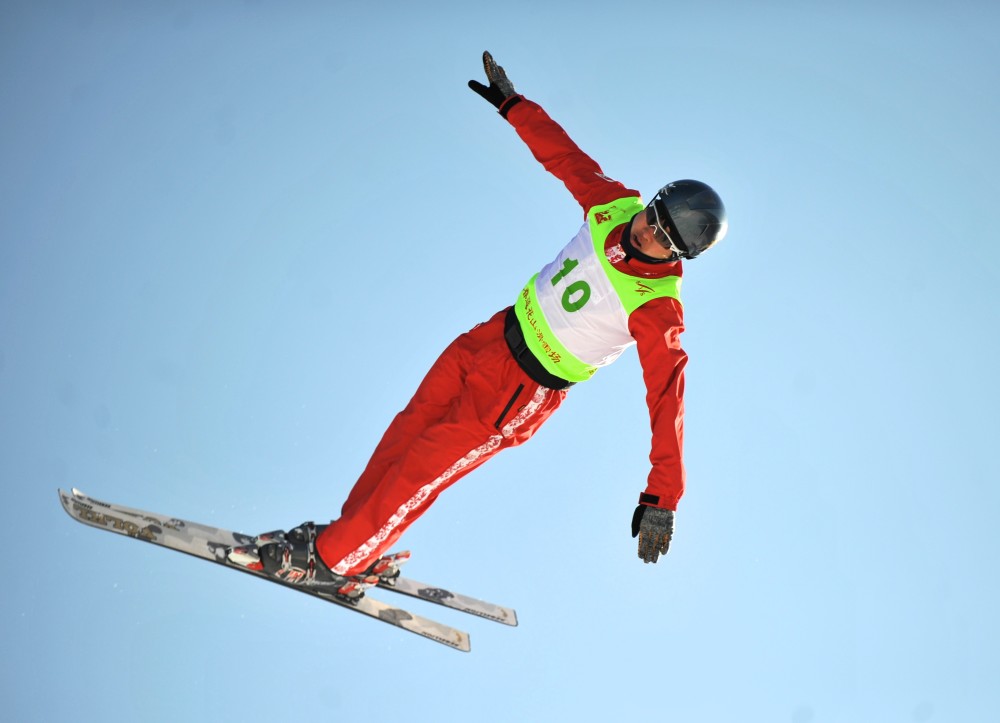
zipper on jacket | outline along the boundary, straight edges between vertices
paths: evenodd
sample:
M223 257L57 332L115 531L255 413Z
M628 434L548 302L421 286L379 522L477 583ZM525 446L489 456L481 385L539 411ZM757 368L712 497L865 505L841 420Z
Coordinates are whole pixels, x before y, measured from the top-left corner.
M524 388L524 384L519 384L513 395L510 399L493 426L498 430L500 430L502 422L513 406L515 402Z

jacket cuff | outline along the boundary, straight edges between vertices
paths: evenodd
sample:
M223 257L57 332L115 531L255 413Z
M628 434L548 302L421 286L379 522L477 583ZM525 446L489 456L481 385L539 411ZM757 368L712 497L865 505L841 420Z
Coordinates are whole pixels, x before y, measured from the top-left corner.
M661 504L661 497L658 495L654 495L646 493L641 493L639 499L639 504L657 508L666 509L673 511L676 505L672 506L668 506L664 504Z
M505 99L501 105L498 112L505 120L510 109L523 99L523 96L519 95L512 95Z

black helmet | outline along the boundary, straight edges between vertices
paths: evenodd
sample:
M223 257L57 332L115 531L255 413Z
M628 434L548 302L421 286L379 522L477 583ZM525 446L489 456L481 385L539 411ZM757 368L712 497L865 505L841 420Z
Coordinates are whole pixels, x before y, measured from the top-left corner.
M661 188L647 206L647 221L660 230L672 244L673 249L678 257L693 259L725 236L728 226L725 208L718 194L709 185L693 180L678 180Z

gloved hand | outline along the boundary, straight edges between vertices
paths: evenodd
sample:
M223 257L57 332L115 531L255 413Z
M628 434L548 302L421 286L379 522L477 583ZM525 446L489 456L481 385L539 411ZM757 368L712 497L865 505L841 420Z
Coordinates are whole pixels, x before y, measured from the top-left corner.
M499 110L507 99L517 94L514 87L501 66L497 65L490 53L486 50L483 54L483 62L486 75L491 85L486 86L475 80L469 80L468 86L492 104Z
M639 504L634 513L632 521L632 538L638 537L638 556L646 563L656 563L660 554L667 554L673 532L674 512L670 510L662 509Z

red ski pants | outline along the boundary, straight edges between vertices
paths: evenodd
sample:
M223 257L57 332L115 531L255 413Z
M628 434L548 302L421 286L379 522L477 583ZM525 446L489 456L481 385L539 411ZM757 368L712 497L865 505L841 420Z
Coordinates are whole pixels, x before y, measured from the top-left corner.
M323 561L337 574L350 575L362 573L394 544L403 532L427 510L440 493L501 450L524 443L559 406L567 393L538 385L524 373L512 356L504 339L505 311L501 311L488 321L459 336L434 363L405 409L394 418L343 506L340 518L330 524L317 539L317 551Z

